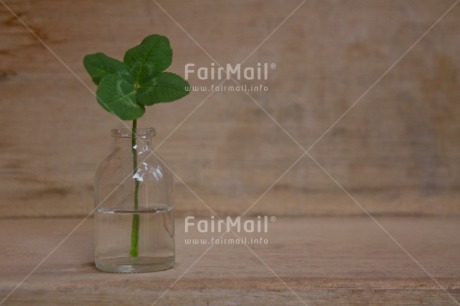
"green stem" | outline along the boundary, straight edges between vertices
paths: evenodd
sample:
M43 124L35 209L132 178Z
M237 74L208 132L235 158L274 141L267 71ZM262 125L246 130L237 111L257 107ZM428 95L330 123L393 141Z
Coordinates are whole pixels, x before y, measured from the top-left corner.
M140 226L139 221L139 214L135 213L132 220L132 227L131 240L130 257L138 257L139 249L139 230ZM133 157L133 175L135 175L137 171L138 166L137 165L137 151L136 140L137 120L133 120L132 129L131 141ZM138 201L138 197L140 181L135 177L134 203L134 210L136 211L139 205Z

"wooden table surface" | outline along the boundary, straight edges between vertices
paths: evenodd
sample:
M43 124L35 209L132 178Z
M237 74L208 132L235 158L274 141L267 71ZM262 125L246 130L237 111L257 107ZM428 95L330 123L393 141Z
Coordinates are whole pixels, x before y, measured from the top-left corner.
M194 232L184 233L184 219L176 219L176 240L177 264L172 270L142 274L114 274L98 272L93 264L93 219L49 218L0 219L0 293L1 305L224 305L458 305L460 298L460 220L456 217L382 217L377 220L400 244L401 248L368 217L305 217L300 218L281 218L269 223L269 233L252 234L253 239L261 236L269 242L262 245L213 245L186 245L184 239L194 237L207 238L211 236ZM234 238L230 232L223 238Z

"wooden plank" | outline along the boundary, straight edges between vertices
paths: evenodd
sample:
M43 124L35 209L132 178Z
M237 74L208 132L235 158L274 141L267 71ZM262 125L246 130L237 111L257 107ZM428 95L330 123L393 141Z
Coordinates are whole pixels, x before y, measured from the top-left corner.
M40 1L8 0L7 4L30 28L78 77L73 76L4 6L0 6L0 188L0 216L83 216L92 209L92 188L95 169L110 149L110 129L122 125L101 109L84 84L95 90L81 63L84 54L101 51L121 59L124 50L152 32L162 33L171 38L175 56L172 71L183 74L186 62L209 67L211 59L151 0L119 1ZM360 103L310 152L374 214L437 215L459 214L460 150L459 58L458 48L460 20L457 7L441 21ZM449 0L436 1L426 0L405 2L380 0L370 2L354 1L310 1L301 8L248 59L247 66L265 62L277 64L267 82L270 92L254 92L253 97L306 149L389 67L421 36L453 2ZM249 97L241 93L215 93L158 151L182 178L216 211L236 215L245 210L303 153L292 140L256 106ZM240 62L299 4L293 2L254 0L225 4L207 1L161 1L162 6L211 54L222 64ZM264 212L279 215L353 215L361 213L316 165L306 158L285 176L255 209L254 213ZM209 93L194 93L181 102L156 106L142 119L140 125L157 127L157 144L167 137ZM208 214L207 209L179 182L176 191L178 214ZM194 76L189 82L196 85L210 85Z
M92 220L88 220L17 289L3 305L62 305L68 303L77 305L150 305L169 288L156 305L216 305L229 304L280 305L301 305L300 299L309 305L455 305L453 300L370 220L363 217L335 218L281 218L270 224L268 233L259 234L270 242L265 245L250 245L257 257L242 245L215 245L198 262L193 264L208 246L185 244L185 239L190 237L211 238L192 229L189 233L184 233L184 219L176 219L177 264L173 269L162 272L128 275L103 273L96 270L93 264ZM460 300L460 241L457 234L460 229L459 218L425 218L385 217L378 220L422 266L456 299ZM79 223L80 219L19 219L0 219L0 242L3 246L0 256L0 298L4 297ZM283 283L267 268L265 264L283 280Z

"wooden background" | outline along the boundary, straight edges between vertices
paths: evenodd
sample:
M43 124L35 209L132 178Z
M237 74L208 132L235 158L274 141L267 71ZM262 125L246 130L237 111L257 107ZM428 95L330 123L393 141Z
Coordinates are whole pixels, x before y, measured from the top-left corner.
M159 33L170 37L175 56L170 70L183 75L186 62L209 67L211 61L202 48L221 64L236 64L255 51L247 60L247 66L264 62L277 64L265 83L270 91L250 94L272 117L306 149L311 145L453 4L454 0L348 1L309 0L264 42L265 38L302 2L277 0L193 1L50 1L7 0L0 11L0 216L74 216L87 214L93 206L92 190L95 168L111 148L110 129L123 125L97 105L91 89L95 89L81 64L84 54L100 51L121 59L124 50L138 43L147 34ZM460 150L460 30L460 7L456 7L435 27L311 150L311 154L364 206L373 214L442 215L459 214ZM219 213L238 214L248 207L302 154L302 150L244 93L214 93L157 150L182 179L207 203ZM257 203L251 212L281 215L352 215L363 213L311 159L306 156ZM152 107L141 121L141 126L157 128L156 144L161 143L209 93L195 92L179 102ZM207 208L178 180L176 186L176 203L179 214L208 214ZM200 45L196 44L163 10L185 29ZM193 85L211 84L193 78L189 80ZM13 16L9 8L29 27L30 31Z

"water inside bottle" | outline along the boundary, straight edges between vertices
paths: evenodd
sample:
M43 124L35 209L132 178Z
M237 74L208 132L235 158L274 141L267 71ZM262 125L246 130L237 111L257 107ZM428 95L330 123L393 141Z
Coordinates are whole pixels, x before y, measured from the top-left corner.
M174 264L175 258L174 229L174 212L172 207L167 206L148 210L140 210L132 211L112 209L113 210L101 209L97 209L95 213L95 222L96 226L95 231L96 247L95 262L98 269L108 272L121 272L128 273L157 271L171 268ZM133 217L136 213L139 217L138 248L138 256L134 257L130 255Z

